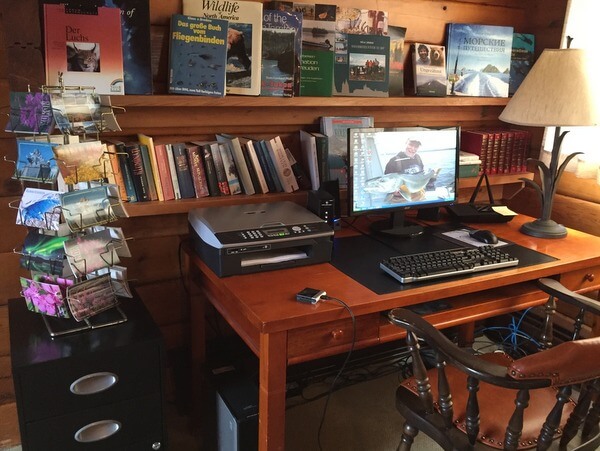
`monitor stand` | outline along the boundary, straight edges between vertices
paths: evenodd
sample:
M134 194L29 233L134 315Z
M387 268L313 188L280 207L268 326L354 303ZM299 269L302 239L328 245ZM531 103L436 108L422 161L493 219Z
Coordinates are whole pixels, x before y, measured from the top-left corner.
M390 218L374 222L371 224L370 228L373 233L399 237L412 237L420 235L424 232L423 226L412 224L409 222L405 221L405 211L397 211L390 214Z

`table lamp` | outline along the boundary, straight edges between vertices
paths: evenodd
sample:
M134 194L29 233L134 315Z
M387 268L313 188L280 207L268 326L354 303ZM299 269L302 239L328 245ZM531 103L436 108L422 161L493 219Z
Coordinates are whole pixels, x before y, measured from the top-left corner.
M526 184L534 188L540 194L542 209L541 217L520 227L522 233L541 238L564 238L567 234L566 228L550 219L554 196L562 173L571 159L581 152L571 154L559 165L560 148L567 131L561 131L560 127L573 126L594 126L599 123L600 107L600 98L597 87L598 81L593 81L591 61L584 49L545 49L499 117L502 121L517 125L545 127L556 127L549 166L538 159L530 159L538 168L541 180L540 186L535 181L523 179Z

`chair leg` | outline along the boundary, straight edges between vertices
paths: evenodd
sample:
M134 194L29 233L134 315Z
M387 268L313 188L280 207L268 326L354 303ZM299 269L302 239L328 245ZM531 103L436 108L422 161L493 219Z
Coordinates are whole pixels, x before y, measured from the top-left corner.
M595 393L596 398L593 402L593 404L586 417L582 431L582 437L585 439L591 438L592 435L598 430L598 426L600 421L600 396L598 392ZM594 385L597 390L598 381L596 381Z
M538 444L536 449L539 451L546 451L552 444L553 438L559 426L563 408L568 401L571 393L571 386L564 386L557 392L557 401L551 412L550 412L545 421L538 437Z
M519 440L522 434L524 411L528 407L530 398L529 391L525 389L523 389L518 392L515 402L516 406L508 425L505 436L505 450L509 450L511 451L516 450L519 444Z
M418 429L405 422L404 425L400 443L396 451L410 451L415 438L419 431Z
M584 384L581 389L577 404L568 419L563 431L560 442L560 446L566 446L576 435L578 430L584 421L591 404L593 393L592 387L588 384Z

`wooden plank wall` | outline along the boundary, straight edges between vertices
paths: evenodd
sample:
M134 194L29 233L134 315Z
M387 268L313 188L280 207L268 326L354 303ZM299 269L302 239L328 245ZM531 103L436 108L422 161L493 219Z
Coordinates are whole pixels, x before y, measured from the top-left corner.
M339 110L324 108L286 108L282 99L285 114L274 116L272 111L259 108L235 108L235 98L231 99L231 107L215 111L206 108L150 107L142 101L139 106L129 106L126 112L118 116L125 137L131 137L140 131L165 142L187 138L208 139L216 132L247 133L269 135L282 134L294 152L298 151L294 137L299 129L317 130L319 116L329 114L374 114L377 126L432 125L456 123L468 128L495 124L501 107L453 108L450 113L445 107L364 108L359 97L353 107ZM179 243L187 234L186 214L176 214L133 218L119 221L116 225L122 227L130 242L133 257L125 262L144 302L161 328L169 350L181 348L189 344L188 311L179 271ZM390 24L407 27L407 46L410 40L443 44L445 24L449 22L466 22L513 25L517 31L536 33L540 47L557 47L566 7L566 0L541 1L493 0L482 2L472 0L452 1L426 0L384 0L372 2L361 0L340 1L338 4L389 11ZM5 162L0 162L0 253L0 414L0 447L20 444L10 366L7 308L7 300L19 296L18 275L28 275L19 268L17 255L12 252L22 245L26 229L15 225L15 211L7 206L23 192L20 184L10 179L14 167ZM165 94L168 19L172 13L181 12L181 0L150 0L151 10L153 63L155 94ZM5 39L0 44L0 92L2 111L7 113L10 74ZM0 131L0 155L14 160L16 153L14 136ZM22 0L18 2L3 2L8 9L25 3L32 10L34 0ZM4 9L2 17L14 17ZM119 98L113 98L113 103L118 106Z

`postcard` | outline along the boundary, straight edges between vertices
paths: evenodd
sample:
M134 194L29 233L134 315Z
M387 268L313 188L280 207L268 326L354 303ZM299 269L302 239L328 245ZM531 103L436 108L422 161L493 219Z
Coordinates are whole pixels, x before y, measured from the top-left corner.
M63 243L70 238L57 236L41 234L38 230L33 229L26 235L21 253L20 265L24 268L30 270L59 275L64 275L63 270L65 253Z
M53 150L59 169L64 179L65 183L72 184L96 180L102 180L104 177L104 166L102 162L103 155L106 150L106 145L98 141L89 141L72 144L57 145Z
M13 178L19 180L26 180L47 183L53 183L57 178L59 171L54 154L53 149L57 144L41 140L37 141L22 139L17 139L17 146L18 154L15 171Z
M116 306L118 302L112 286L110 276L107 274L102 276L81 282L73 285L67 288L67 300L71 313L76 321L82 321L101 312Z
M49 230L58 231L61 217L60 192L56 191L28 187L24 191L18 209L16 224L21 225Z
M122 266L115 265L108 268L102 268L87 275L88 279L100 276L106 274L110 274L112 284L116 295L123 297L132 298L133 295L128 283L127 268Z
M52 113L57 126L63 134L75 135L96 134L100 131L98 126L102 117L101 97L96 94L88 92L50 92L52 109Z
M5 128L5 132L36 134L42 134L47 135L53 132L54 126L54 119L52 113L52 107L49 93L33 92L10 92L10 107L9 120Z
M64 242L64 247L67 260L73 272L77 277L81 277L88 273L99 269L120 263L119 257L116 252L113 238L108 230L98 231L87 235L77 236Z
M69 192L61 194L61 204L64 217L71 231L76 232L80 231L86 228L107 223L117 219L111 207L106 186L100 186L93 188Z
M20 281L22 289L21 293L25 299L28 310L41 314L63 318L69 318L70 316L68 307L65 301L64 295L59 285L50 283L40 282L21 277Z
M107 230L109 232L113 242L113 244L118 256L122 258L125 257L132 257L132 255L129 248L122 228L118 227L95 226L91 228L92 232L98 232Z

